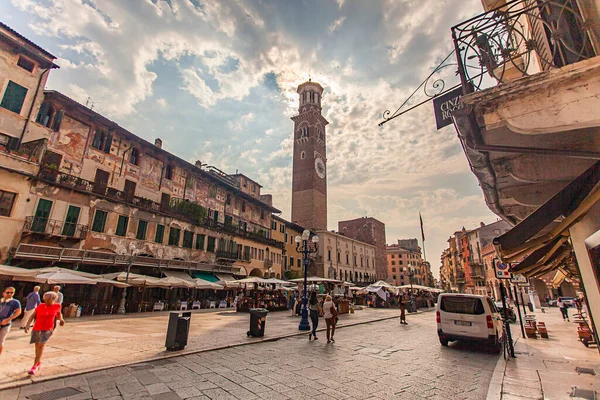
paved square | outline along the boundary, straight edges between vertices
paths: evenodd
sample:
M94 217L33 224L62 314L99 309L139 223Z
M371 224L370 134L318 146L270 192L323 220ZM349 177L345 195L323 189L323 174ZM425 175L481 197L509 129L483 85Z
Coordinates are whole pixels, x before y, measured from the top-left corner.
M473 400L485 399L490 381L498 356L452 344L448 349L438 343L433 312L409 316L409 326L403 326L395 319L339 329L336 333L336 343L327 345L324 333L319 333L319 341L308 341L307 336L302 336L215 351L201 353L113 369L41 383L1 392L0 397L4 400L26 399L28 395L46 391L49 384L78 388L84 391L77 399L145 399L159 400L200 399L465 399Z

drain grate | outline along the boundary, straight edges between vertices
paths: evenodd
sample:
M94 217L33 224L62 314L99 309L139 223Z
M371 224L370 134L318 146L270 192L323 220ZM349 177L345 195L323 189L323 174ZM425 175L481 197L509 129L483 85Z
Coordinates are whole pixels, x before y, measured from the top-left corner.
M576 372L579 374L589 374L595 376L596 374L595 370L592 368L576 367Z
M577 398L582 398L588 400L595 400L596 398L596 392L593 390L583 389L575 387L573 387L571 392L570 397Z
M34 400L55 400L72 396L78 394L83 393L82 390L71 387L62 388L50 391L32 395L28 396L29 399Z

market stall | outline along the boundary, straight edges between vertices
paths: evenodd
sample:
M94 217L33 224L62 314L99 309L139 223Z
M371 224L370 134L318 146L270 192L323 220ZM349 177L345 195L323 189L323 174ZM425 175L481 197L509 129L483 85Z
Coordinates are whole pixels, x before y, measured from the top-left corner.
M327 294L330 294L339 313L342 314L350 312L350 303L351 295L348 289L352 284L333 279L316 277L307 277L307 285L314 285L315 291L322 297ZM290 282L298 283L298 289L299 293L303 293L303 287L304 279L302 278L290 280Z
M234 282L242 286L242 289L238 292L236 308L237 312L248 312L250 308L265 308L271 311L282 311L287 309L287 289L283 285L289 282L273 278L267 279L256 277L248 277Z

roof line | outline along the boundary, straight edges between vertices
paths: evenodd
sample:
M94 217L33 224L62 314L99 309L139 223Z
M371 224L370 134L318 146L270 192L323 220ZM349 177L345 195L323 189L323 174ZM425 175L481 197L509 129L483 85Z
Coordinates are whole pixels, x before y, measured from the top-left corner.
M57 57L52 54L35 43L19 33L5 24L1 22L0 23L0 27L3 28L12 33L25 42L53 59L57 59Z

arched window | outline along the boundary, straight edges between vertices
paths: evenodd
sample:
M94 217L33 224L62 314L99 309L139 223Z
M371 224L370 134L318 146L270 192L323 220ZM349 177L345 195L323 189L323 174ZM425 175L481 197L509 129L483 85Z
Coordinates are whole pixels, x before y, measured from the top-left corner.
M169 165L167 165L165 169L165 178L168 180L172 180L173 176L173 170L171 166Z
M305 153L303 150L301 153L301 159L305 159Z
M317 131L317 138L322 140L323 138L323 134L321 130L319 128Z
M139 153L138 149L134 148L131 149L130 159L130 163L136 165L136 166L139 165Z
M305 126L301 128L301 136L302 138L306 137L309 137L309 130L308 126Z

